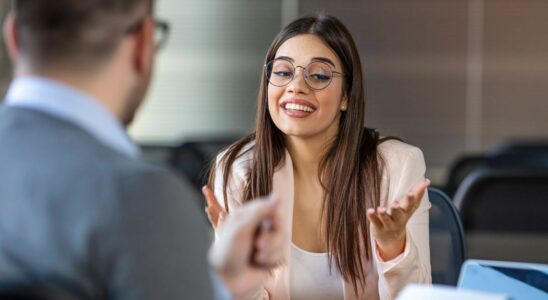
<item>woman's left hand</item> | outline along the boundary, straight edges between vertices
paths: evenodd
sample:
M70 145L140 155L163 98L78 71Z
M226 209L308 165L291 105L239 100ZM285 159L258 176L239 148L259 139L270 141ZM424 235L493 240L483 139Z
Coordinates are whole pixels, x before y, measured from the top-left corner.
M388 208L382 207L378 207L377 209L371 208L367 210L367 216L370 222L371 233L375 240L379 255L385 262L396 257L404 251L406 239L406 226L408 221L419 206L426 190L430 183L429 179L425 179L416 186L413 192L409 192L401 201L396 200L392 202Z

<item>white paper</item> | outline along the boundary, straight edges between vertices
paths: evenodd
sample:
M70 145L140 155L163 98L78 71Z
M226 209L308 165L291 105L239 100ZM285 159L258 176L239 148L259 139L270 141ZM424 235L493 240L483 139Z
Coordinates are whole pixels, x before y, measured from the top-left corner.
M499 294L495 294L455 288L454 287L434 285L434 286L411 284L404 288L397 298L397 300L422 300L420 299L436 300L510 300L507 296Z

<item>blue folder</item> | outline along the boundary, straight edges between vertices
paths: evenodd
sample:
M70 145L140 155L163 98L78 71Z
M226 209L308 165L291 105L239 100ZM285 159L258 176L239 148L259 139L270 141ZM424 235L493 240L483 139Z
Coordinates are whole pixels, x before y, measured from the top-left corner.
M478 260L467 260L462 267L458 283L458 287L468 289L496 293L508 295L512 300L548 300L548 265L540 264L510 262Z

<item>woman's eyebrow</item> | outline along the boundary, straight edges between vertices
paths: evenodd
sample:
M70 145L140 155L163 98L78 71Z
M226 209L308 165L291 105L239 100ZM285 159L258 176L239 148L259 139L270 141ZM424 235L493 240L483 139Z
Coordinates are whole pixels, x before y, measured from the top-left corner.
M331 65L331 66L335 67L335 65L332 60L328 59L330 58L322 57L314 57L310 60L313 61L317 61L326 63Z
M334 67L336 67L333 61L330 59L326 57L313 57L312 59L311 57L311 62L323 62L329 64ZM281 59L289 61L293 63L296 61L292 58L288 56L279 56L274 59Z
M280 59L287 60L291 62L294 62L294 59L290 57L286 56L279 56L274 59Z

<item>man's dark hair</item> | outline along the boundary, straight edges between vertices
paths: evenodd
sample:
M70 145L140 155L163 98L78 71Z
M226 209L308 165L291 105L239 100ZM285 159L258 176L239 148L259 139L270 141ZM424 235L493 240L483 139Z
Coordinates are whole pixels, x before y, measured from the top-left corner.
M128 31L132 25L138 25L139 21L152 11L153 0L55 0L51 1L43 0L14 0L18 29L18 38L20 42L21 53L27 58L33 67L40 68L51 66L64 65L77 67L97 65L112 54L122 38Z

